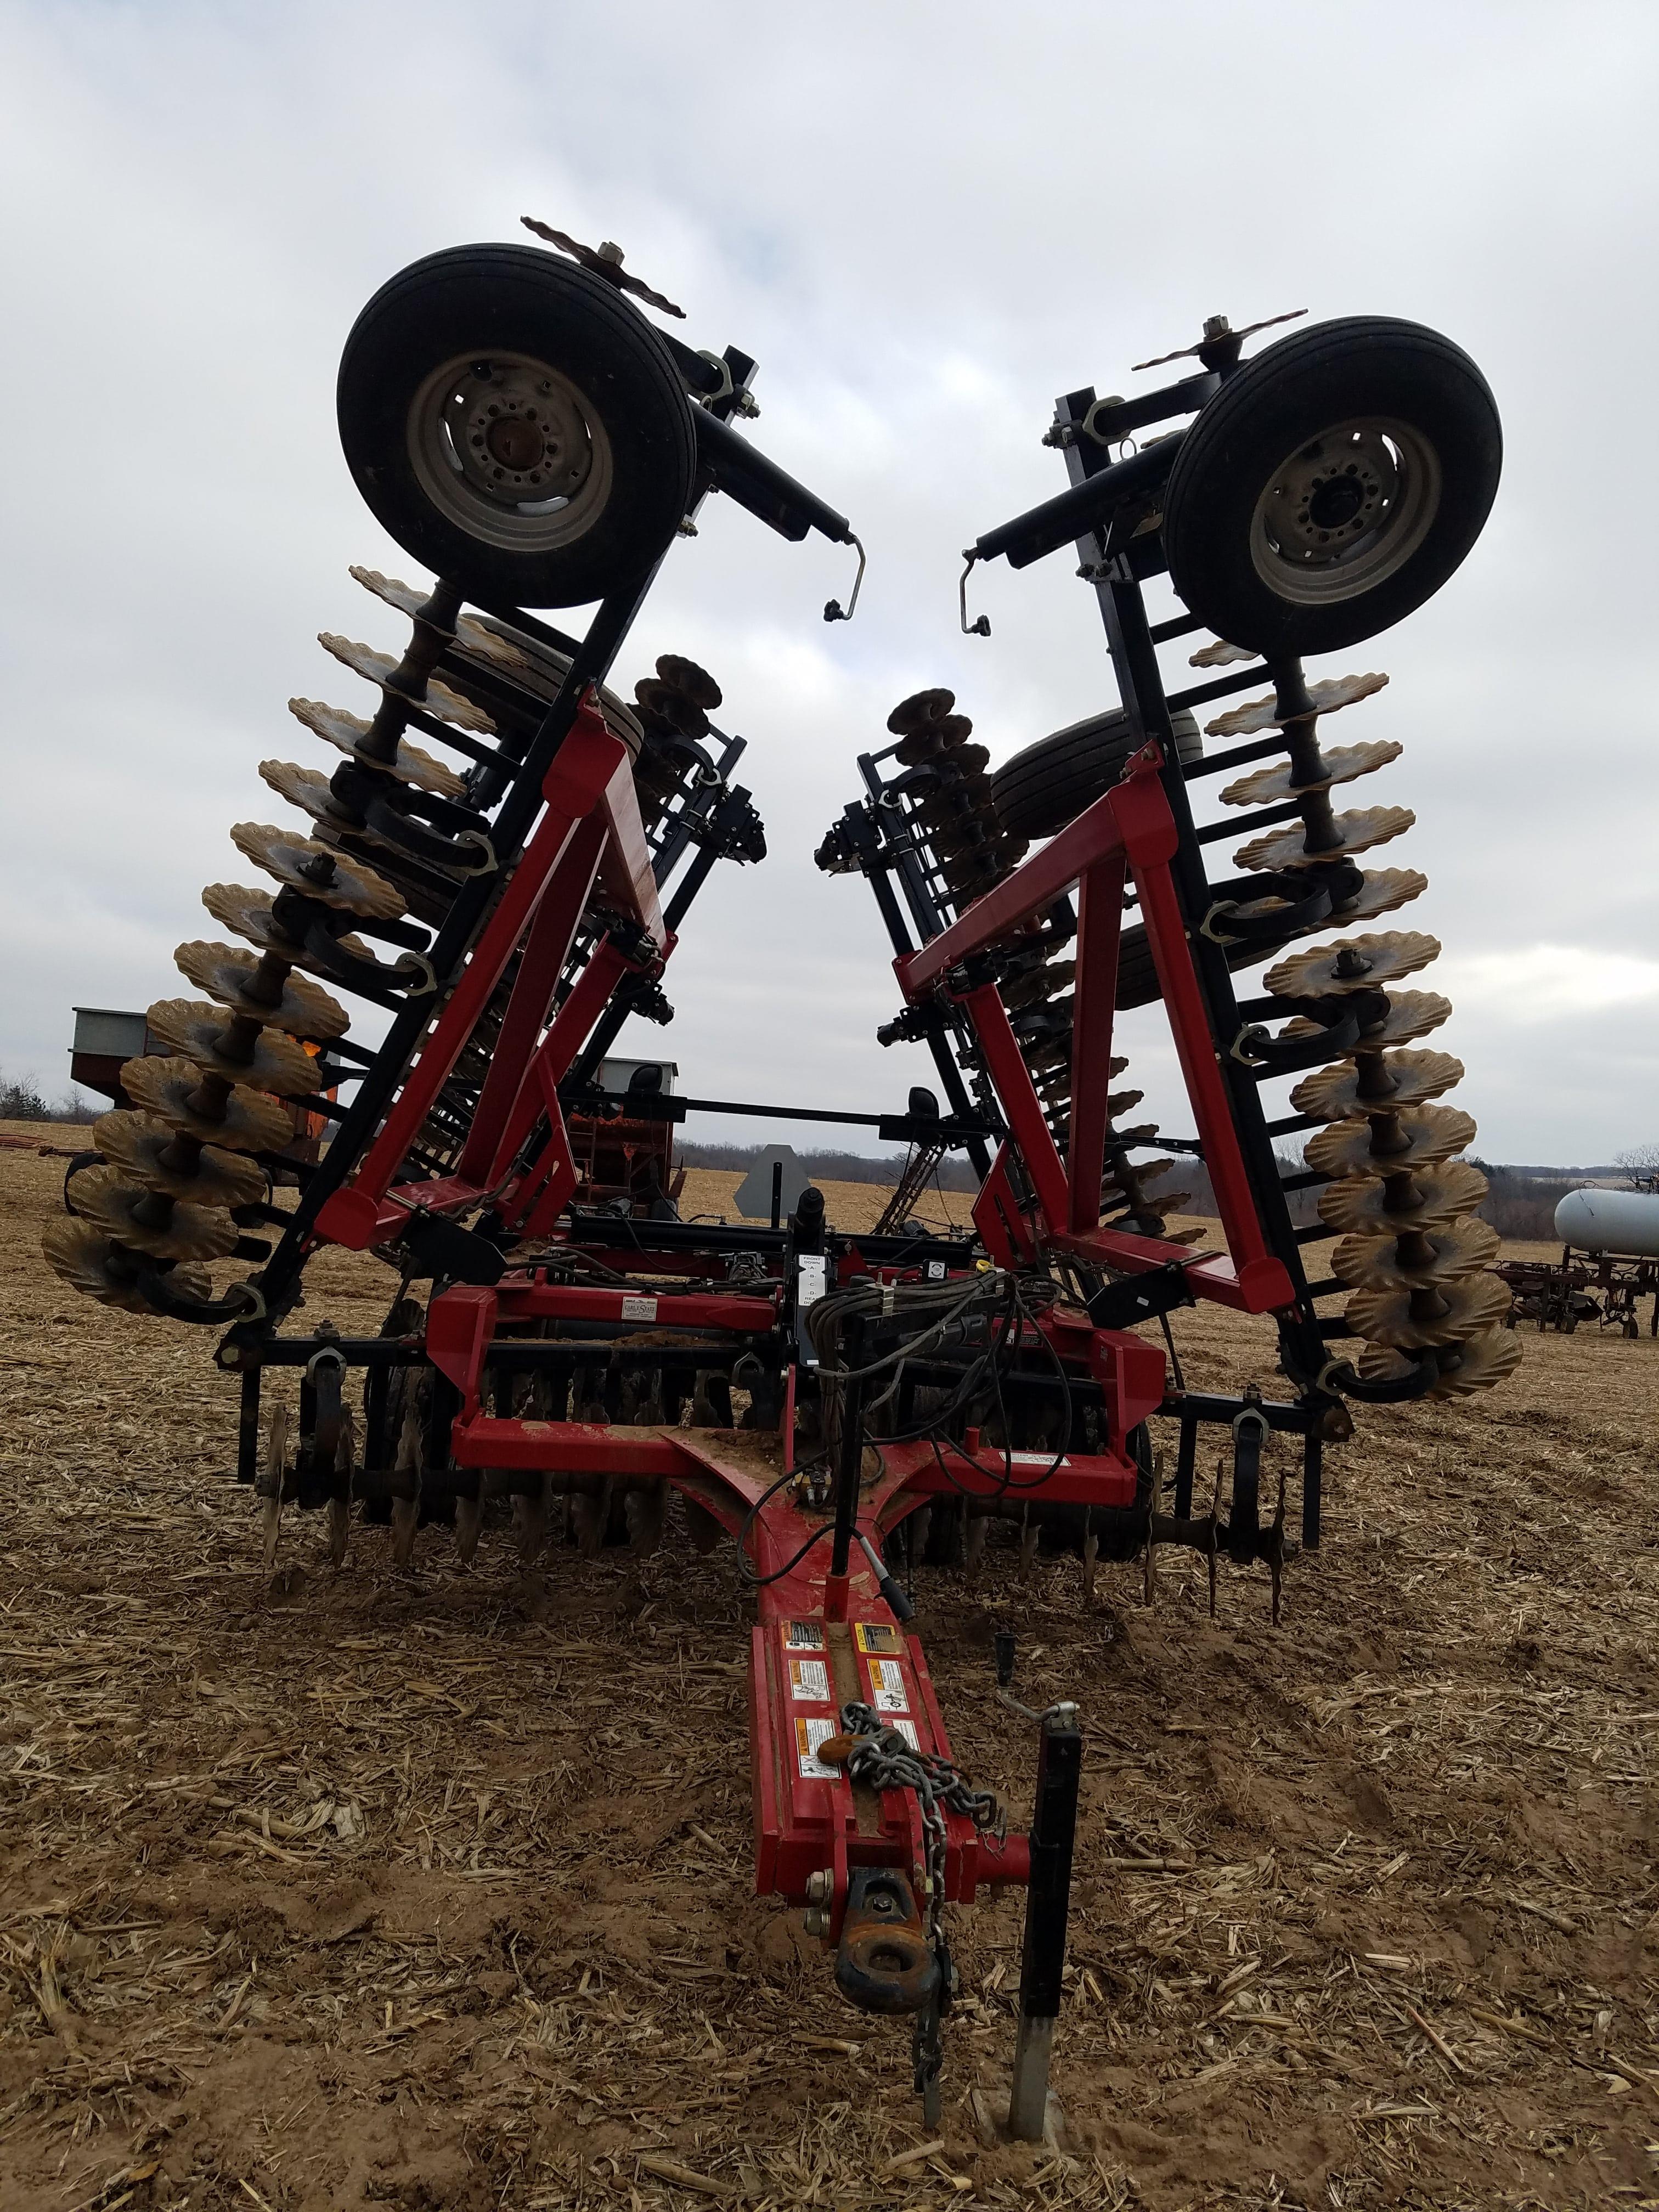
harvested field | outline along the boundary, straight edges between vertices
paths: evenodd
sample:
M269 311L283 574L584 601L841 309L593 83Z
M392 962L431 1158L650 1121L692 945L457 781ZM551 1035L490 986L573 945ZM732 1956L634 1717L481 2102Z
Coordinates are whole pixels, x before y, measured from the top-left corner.
M1196 1560L1164 1558L1158 1607L1143 1608L1139 1568L1105 1567L1086 1606L1074 1559L1040 1558L1028 1583L999 1549L974 1582L921 1571L919 1622L963 1765L1028 1811L1032 1731L992 1698L992 1626L1018 1624L1024 1698L1079 1698L1089 1737L1068 2002L1055 2046L1065 2132L1058 2149L987 2147L1010 2051L1021 1908L1012 1897L957 1916L964 1999L948 2026L944 2129L923 2141L902 2030L847 2010L792 1916L750 1893L744 1603L729 1556L699 1557L676 1534L649 1560L556 1555L528 1573L495 1529L463 1574L441 1530L423 1533L411 1575L388 1570L383 1531L362 1530L339 1576L320 1565L316 1522L288 1525L276 1580L259 1572L252 1501L228 1480L236 1400L204 1331L104 1311L58 1285L37 1252L64 1164L0 1149L0 2199L8 2212L392 2205L416 2212L709 2206L1553 2207L1659 2204L1659 2035L1653 1653L1659 1616L1655 1342L1527 1334L1522 1374L1491 1399L1427 1410L1359 1410L1360 1437L1331 1459L1325 1551L1291 1566L1283 1630L1270 1628L1265 1578L1224 1572L1213 1623ZM1254 1373L1261 1333L1210 1310L1175 1318L1189 1380L1236 1383ZM333 1257L316 1270L306 1319L373 1325L393 1285L376 1262ZM868 1186L830 1187L831 1217L880 1202ZM685 1208L720 1209L712 1170Z

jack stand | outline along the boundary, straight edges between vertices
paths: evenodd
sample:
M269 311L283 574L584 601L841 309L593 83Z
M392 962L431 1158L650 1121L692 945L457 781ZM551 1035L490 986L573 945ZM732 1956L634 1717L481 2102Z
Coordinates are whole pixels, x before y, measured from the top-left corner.
M1044 1716L1042 1725L1035 1808L1030 1835L1030 1873L1022 1951L1020 2013L1014 2056L1008 2132L1014 2140L1041 2142L1044 2136L1052 2038L1060 2001L1083 1742L1073 1705L1059 1705Z

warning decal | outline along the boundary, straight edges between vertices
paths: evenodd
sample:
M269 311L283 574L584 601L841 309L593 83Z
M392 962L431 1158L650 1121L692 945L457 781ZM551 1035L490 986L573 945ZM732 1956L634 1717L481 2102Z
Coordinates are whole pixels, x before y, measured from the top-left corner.
M821 1764L816 1755L818 1748L836 1730L836 1723L830 1718L798 1718L794 1723L800 1777L810 1779L836 1779L839 1770Z
M823 1626L821 1622L811 1620L787 1620L782 1626L783 1645L786 1650L801 1650L821 1651L825 1648Z
M902 1649L898 1630L892 1625L860 1622L854 1625L854 1636L858 1649L864 1653L897 1654Z
M788 1662L791 1699L794 1701L828 1704L830 1696L827 1662L818 1658L791 1658Z
M917 1732L914 1723L908 1717L901 1715L894 1717L891 1724L904 1738L913 1750L919 1752L921 1748Z
M621 1317L626 1321L654 1322L658 1315L658 1299L653 1296L624 1294L622 1299Z
M908 1711L908 1698L902 1665L896 1660L872 1657L867 1662L872 1703L877 1711L884 1715L898 1715Z

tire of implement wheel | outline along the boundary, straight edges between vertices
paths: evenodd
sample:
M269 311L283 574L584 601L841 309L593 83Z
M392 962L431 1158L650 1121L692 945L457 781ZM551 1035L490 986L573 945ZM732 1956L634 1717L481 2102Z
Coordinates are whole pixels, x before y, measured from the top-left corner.
M1226 380L1186 433L1165 492L1163 538L1173 585L1191 611L1224 639L1267 655L1316 653L1352 645L1388 628L1429 599L1461 564L1479 536L1496 495L1502 459L1501 427L1492 392L1476 366L1456 345L1425 326L1388 318L1350 317L1317 325L1268 347Z
M1114 708L1073 725L1028 747L993 773L992 799L1000 825L1013 836L1033 839L1052 836L1118 781L1135 746L1123 709ZM1154 1003L1161 994L1144 927L1132 924L1121 933L1115 1004L1120 1010ZM1180 708L1171 716L1178 757L1184 763L1202 757L1202 738L1192 712ZM1263 957L1259 949L1241 957L1247 960Z
M1000 825L1012 836L1036 839L1054 836L1118 781L1135 745L1123 709L1115 708L1076 723L1028 747L992 774L992 799ZM1196 720L1188 710L1180 709L1172 717L1179 757L1184 763L1201 757L1202 744Z
M419 260L388 281L362 309L344 345L337 387L337 421L347 463L367 504L397 543L425 567L486 604L544 607L586 605L639 579L671 543L692 495L696 451L690 404L666 345L617 291L580 266L526 245L488 244L451 248Z
M73 1180L80 1173L90 1168L105 1164L105 1155L94 1149L76 1151L71 1157L65 1170L63 1188L63 1203L65 1212L78 1218L80 1212L70 1194Z
M1145 925L1133 924L1124 927L1120 936L1118 968L1115 1004L1119 1012L1152 1004L1162 996ZM1230 945L1225 949L1229 969L1237 971L1271 958L1291 939L1288 938L1268 944Z

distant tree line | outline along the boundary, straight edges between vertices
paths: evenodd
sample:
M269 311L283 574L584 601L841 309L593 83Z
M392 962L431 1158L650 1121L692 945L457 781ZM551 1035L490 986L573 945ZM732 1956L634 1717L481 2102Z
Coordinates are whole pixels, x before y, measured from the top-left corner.
M88 1122L103 1109L103 1101L94 1105L72 1087L57 1103L48 1103L35 1079L28 1076L9 1078L0 1073L0 1121L47 1122Z
M1488 1178L1489 1194L1477 1212L1506 1239L1549 1241L1554 1237L1554 1212L1560 1199L1584 1183L1584 1175L1496 1164L1474 1158L1470 1161Z

